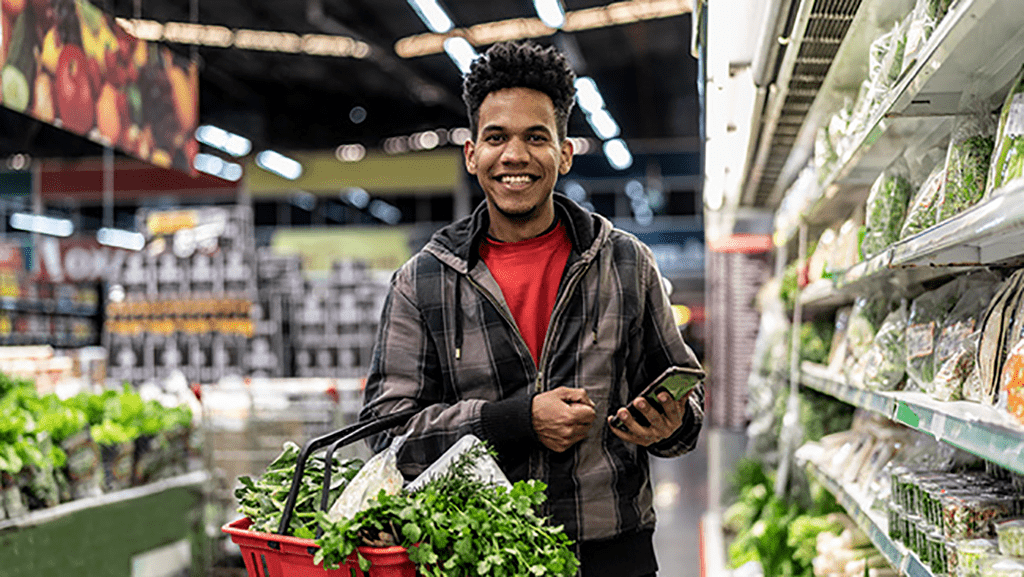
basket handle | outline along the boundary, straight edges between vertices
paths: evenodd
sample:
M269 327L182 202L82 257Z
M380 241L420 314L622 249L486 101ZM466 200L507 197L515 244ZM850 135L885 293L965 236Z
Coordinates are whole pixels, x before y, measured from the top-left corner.
M341 446L350 444L404 423L413 415L421 411L417 408L412 408L383 416L373 421L357 423L345 428L308 440L299 455L294 474L277 534L285 535L292 516L306 462L313 453L331 444L331 448L326 465L325 476L325 486L329 487L329 482L331 471L331 460L334 450ZM326 489L321 499L322 503L327 500Z

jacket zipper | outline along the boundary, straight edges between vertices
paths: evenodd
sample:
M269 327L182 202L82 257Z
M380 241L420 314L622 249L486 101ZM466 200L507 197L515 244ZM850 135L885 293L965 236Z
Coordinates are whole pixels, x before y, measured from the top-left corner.
M546 333L543 345L541 350L540 367L545 366L548 358L552 335L558 331L553 330L560 319L560 315L564 310L572 293L595 259L592 259L584 263L580 263L578 267L567 282L565 291L563 291L553 308L549 325L549 329ZM535 385L535 392L540 393L542 391L543 384L541 379L543 370L539 368Z

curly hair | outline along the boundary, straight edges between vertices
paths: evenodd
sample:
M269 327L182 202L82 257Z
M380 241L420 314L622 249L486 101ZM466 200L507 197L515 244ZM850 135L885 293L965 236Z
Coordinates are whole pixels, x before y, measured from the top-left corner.
M575 93L574 82L576 77L564 55L553 47L544 48L533 42L503 42L495 44L473 62L463 82L463 99L466 105L472 134L475 140L478 128L479 108L488 94L506 88L524 87L539 91L549 96L554 105L559 140L565 139L568 127L568 119L574 104Z

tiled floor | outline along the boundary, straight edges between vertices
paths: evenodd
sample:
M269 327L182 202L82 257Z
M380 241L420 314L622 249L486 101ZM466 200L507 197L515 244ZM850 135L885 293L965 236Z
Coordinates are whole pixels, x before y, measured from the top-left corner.
M699 538L699 525L701 516L707 508L707 471L708 467L706 437L703 433L697 447L693 452L674 459L652 459L652 473L658 522L655 534L655 546L660 568L658 577L700 577Z

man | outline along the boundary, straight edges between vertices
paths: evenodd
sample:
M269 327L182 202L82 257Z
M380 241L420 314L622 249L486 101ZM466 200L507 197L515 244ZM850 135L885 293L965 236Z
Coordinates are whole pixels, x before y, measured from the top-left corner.
M599 215L589 213L553 189L557 178L570 170L574 151L565 134L574 96L574 76L562 54L530 43L495 45L474 62L463 84L473 138L463 147L467 171L475 175L487 198L471 215L439 230L425 247L394 274L365 391L364 420L412 407L421 409L407 425L373 440L375 450L386 448L395 434L410 433L398 457L405 476L416 476L462 436L471 433L489 442L499 454L499 463L510 480L537 478L549 485L542 512L578 543L582 575L642 576L656 573L652 539L655 522L647 455L670 457L694 448L703 419L703 388L678 402L662 397L663 413L639 399L634 404L650 423L644 427L623 407L668 366L699 366L675 325L663 285L649 248ZM626 426L625 432L608 425L616 413Z

